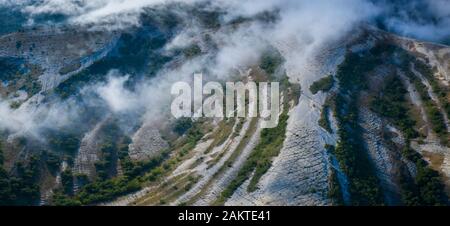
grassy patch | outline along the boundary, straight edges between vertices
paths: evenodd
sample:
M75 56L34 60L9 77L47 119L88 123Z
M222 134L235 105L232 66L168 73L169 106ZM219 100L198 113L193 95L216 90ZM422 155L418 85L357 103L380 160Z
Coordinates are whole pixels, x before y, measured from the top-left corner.
M157 190L150 195L138 200L137 200L135 204L140 205L163 205L169 202L173 201L182 194L188 191L197 183L201 176L191 175L193 174L185 175L187 174L182 174L167 181L161 184Z
M222 145L233 133L232 131L235 124L236 120L235 118L227 118L219 122L218 128L217 128L212 135L213 141L204 152L206 154L210 152L216 147Z
M450 116L450 101L449 91L448 87L444 85L439 83L438 79L434 76L433 69L427 64L421 61L417 60L414 63L416 70L420 72L429 82L432 89L433 93L435 93L438 98L448 117Z
M249 158L250 162L248 166L255 168L254 174L249 183L247 190L251 192L257 189L257 185L260 179L267 171L271 167L272 163L273 157L278 156L281 149L286 136L286 131L287 121L289 117L287 113L287 107L280 117L278 125L276 128L268 129L263 129L261 133L261 138L260 142L252 153Z
M433 101L429 95L427 86L422 83L421 79L417 77L414 73L410 71L408 64L404 66L404 68L406 74L416 89L422 100L426 115L430 121L431 129L437 134L440 139L441 143L446 144L448 143L448 137L447 128L445 123L444 116L441 112L437 104Z

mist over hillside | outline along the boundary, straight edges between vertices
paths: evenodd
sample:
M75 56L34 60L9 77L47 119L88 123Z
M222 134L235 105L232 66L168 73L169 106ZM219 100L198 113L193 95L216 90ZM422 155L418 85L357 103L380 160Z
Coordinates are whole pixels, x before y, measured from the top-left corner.
M266 11L286 10L290 11L301 10L297 14L299 19L307 15L301 12L302 8L314 7L315 11L309 8L307 12L318 15L323 10L330 6L338 6L332 11L337 11L335 20L340 20L346 17L359 17L368 22L401 34L416 38L425 39L432 41L449 41L449 5L447 0L436 0L432 1L424 0L396 0L392 1L380 0L345 0L341 2L319 1L312 3L305 1L279 0L249 1L222 1L192 0L186 1L168 0L141 0L129 2L120 0L96 0L92 1L74 0L61 1L57 0L26 0L16 1L2 0L0 5L10 10L5 12L5 21L16 26L33 26L41 24L68 24L78 26L97 26L103 29L123 29L130 26L139 26L142 15L146 9L176 4L188 4L197 7L205 7L221 10L224 14L222 19L226 20L235 17L254 15ZM11 17L16 18L16 22L11 22ZM366 7L366 12L358 10ZM346 6L340 9L339 5Z
M183 205L447 205L450 192L450 153L448 145L450 107L448 87L450 72L450 4L449 0L382 0L303 1L293 0L65 0L0 0L0 96L1 204L26 205ZM204 80L222 83L233 81L281 82L282 106L278 126L272 130L261 127L262 118L175 119L170 113L172 84L181 81L192 83L193 73L203 73Z

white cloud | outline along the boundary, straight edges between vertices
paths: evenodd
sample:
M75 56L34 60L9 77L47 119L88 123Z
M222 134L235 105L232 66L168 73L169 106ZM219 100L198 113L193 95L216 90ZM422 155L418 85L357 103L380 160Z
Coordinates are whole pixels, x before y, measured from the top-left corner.
M381 18L389 30L400 34L430 41L441 41L446 39L450 39L450 0L415 0L391 2L386 0L382 3L377 4L385 11Z
M21 5L22 9L33 17L45 13L56 13L66 15L69 23L79 26L99 26L99 28L118 29L139 25L140 14L148 7L153 7L176 2L187 4L210 2L209 7L219 8L226 13L223 19L228 20L241 16L252 16L265 11L279 10L279 20L272 26L267 26L258 22L252 22L236 29L225 28L210 34L213 41L218 44L218 50L213 53L185 61L176 67L162 69L155 78L138 84L131 92L125 85L129 77L111 71L106 82L87 87L83 92L96 93L112 112L120 113L136 111L145 111L145 118L154 120L161 117L164 108L170 105L169 89L172 83L182 80L190 81L194 72L202 72L206 67L212 74L222 77L229 75L231 70L254 64L268 43L287 42L293 41L301 51L291 53L287 63L301 69L322 47L341 38L361 23L367 22L379 15L385 15L391 28L400 32L428 38L444 37L450 33L450 7L446 0L428 1L426 9L440 19L433 23L422 23L396 16L389 17L391 5L385 4L375 5L368 0L344 0L340 1L328 0L218 0L214 1L200 0L183 1L179 0L50 0L34 1L30 0L16 1L0 0L0 5ZM48 105L42 105L35 109L22 108L15 110L10 108L8 102L4 100L0 102L0 128L6 128L17 131L22 130L34 131L41 127L67 124L77 117L76 103L72 100L56 101ZM165 48L169 49L186 46L197 41L198 37L204 32L192 18L185 18L191 26L186 26ZM87 94L82 97L94 104L101 104L94 98Z
M108 79L106 84L97 87L95 91L102 99L106 101L106 102L112 111L117 112L136 108L137 104L137 96L125 88L125 82L128 80L129 76L122 76L118 75L116 71L111 71L108 76Z

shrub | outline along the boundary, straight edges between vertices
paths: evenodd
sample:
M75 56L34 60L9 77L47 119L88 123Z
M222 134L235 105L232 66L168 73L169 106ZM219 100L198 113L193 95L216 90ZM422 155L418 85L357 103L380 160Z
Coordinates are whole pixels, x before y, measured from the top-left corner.
M334 81L332 75L327 76L315 82L310 86L310 90L312 94L315 94L320 91L325 92L329 91L333 86L334 85Z
M191 119L183 117L183 118L178 119L175 123L173 130L175 132L179 135L181 135L183 134L192 127L193 124Z
M71 195L73 192L73 175L71 170L69 169L65 169L61 174L61 181L63 189L63 192L68 195Z

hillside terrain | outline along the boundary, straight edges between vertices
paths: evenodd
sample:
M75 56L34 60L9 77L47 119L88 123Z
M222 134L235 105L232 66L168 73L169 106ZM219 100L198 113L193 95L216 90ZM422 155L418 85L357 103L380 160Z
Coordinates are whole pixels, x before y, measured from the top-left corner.
M140 26L119 30L93 30L70 26L35 26L17 29L11 23L0 35L0 193L0 205L294 205L407 205L414 206L449 205L450 190L450 46L405 37L362 23L339 38L314 49L315 53L304 59L298 55L306 50L304 44L292 36L264 40L255 56L250 49L237 48L222 50L227 46L228 34L252 33L253 23L276 26L277 13L267 12L231 20L221 20L224 12L181 5L173 5L192 17L187 21L184 15L164 7L144 10ZM207 80L224 82L231 81L280 82L281 104L278 125L274 128L262 128L263 118L174 118L170 112L170 85L177 81L192 81L193 72L204 71ZM241 64L225 69L229 77L224 77L218 65L222 55L235 51L250 52L239 60ZM195 27L194 31L180 32L182 27ZM245 44L254 42L241 38Z

